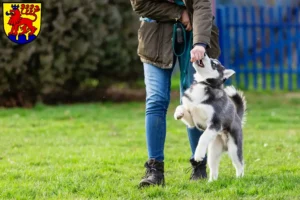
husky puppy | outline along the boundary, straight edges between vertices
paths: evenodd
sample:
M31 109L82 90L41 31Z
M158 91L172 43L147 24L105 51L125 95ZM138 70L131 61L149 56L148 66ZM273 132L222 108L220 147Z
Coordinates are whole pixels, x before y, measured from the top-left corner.
M195 152L194 159L201 162L204 158L208 149L207 161L210 169L210 174L209 181L217 180L219 164L222 153L227 151L236 170L236 176L241 178L244 174L243 149L243 138L242 127L245 121L246 101L242 93L238 91L232 86L227 87L224 89L223 83L235 73L233 70L225 69L217 59L211 59L207 55L200 61L192 64L196 71L194 78L194 83L185 92L182 98L182 104L177 107L174 114L175 120L180 120L190 128L194 127L205 131L200 138Z

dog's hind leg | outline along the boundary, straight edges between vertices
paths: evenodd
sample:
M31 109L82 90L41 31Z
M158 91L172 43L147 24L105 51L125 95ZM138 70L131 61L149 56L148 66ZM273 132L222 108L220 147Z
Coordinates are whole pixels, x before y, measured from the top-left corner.
M176 109L174 115L175 120L177 120L181 119L181 121L185 124L190 128L191 128L195 127L191 114L187 111L183 105L178 105Z
M208 164L210 171L209 183L215 180L217 180L218 176L219 163L221 158L222 153L224 148L222 139L220 135L219 135L209 144L208 149L208 155L207 160L208 158Z
M236 178L244 176L244 165L242 155L242 141L237 140L238 144L236 144L234 138L230 135L229 134L228 147L228 153L236 170Z

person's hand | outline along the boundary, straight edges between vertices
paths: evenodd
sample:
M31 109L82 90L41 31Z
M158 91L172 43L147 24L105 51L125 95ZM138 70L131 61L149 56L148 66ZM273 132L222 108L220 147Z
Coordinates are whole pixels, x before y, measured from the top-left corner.
M204 54L206 50L205 49L203 46L197 45L190 51L191 57L191 62L197 62L195 61L200 60L204 58Z
M184 10L180 19L180 22L185 26L187 31L191 31L192 29L192 27L189 17L187 10Z

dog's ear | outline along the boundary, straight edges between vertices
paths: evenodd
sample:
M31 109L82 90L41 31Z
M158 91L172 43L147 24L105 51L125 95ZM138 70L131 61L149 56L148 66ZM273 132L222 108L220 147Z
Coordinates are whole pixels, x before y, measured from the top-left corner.
M224 72L224 77L222 78L226 79L230 79L228 78L231 77L234 73L235 75L235 71L231 69L225 69Z

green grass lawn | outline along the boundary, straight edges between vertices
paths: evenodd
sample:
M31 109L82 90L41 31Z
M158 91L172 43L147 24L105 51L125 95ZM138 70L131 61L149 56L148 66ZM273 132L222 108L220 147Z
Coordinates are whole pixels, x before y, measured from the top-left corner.
M210 184L206 181L190 182L189 175L186 171L189 166L190 149L184 125L174 120L172 116L178 100L174 99L169 108L167 138L165 147L166 183L166 188L156 187L139 190L137 185L144 173L143 165L147 157L144 129L144 103L113 104L107 103L67 105L54 107L39 105L32 109L0 109L0 199L242 199L300 199L300 95L293 93L281 93L269 94L247 92L248 106L248 118L244 133L245 178L235 179L235 171L227 155L223 156L221 163L219 180Z

